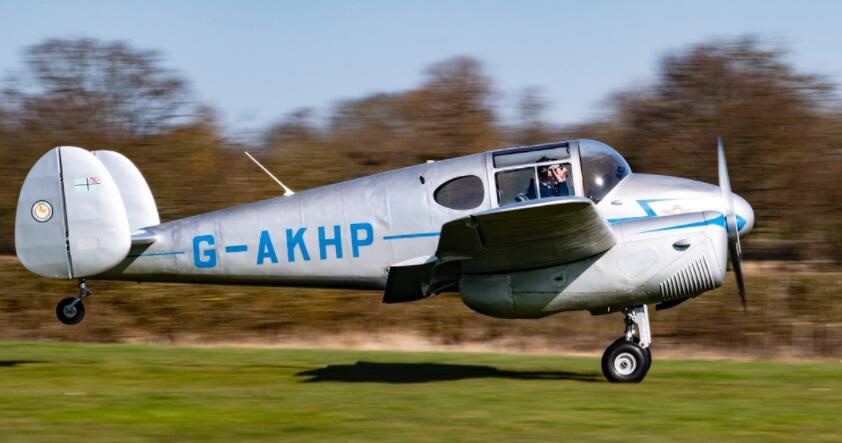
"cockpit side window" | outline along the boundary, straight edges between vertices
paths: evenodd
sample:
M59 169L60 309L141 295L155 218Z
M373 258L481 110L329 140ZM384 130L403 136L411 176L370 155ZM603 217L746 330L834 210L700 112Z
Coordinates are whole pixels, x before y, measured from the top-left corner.
M458 210L466 210L478 207L484 201L485 192L482 180L478 177L473 175L468 175L455 178L448 181L439 186L434 192L434 198L436 202L445 207Z
M623 157L612 148L602 143L590 140L582 140L579 146L584 189L584 195L597 203L603 199L620 181L631 173L631 169Z
M500 206L533 199L537 194L535 178L535 171L534 167L525 168L500 172L496 174L498 200Z
M541 198L569 196L573 194L571 170L569 163L546 163L530 167L503 171L496 174L498 201L500 206Z

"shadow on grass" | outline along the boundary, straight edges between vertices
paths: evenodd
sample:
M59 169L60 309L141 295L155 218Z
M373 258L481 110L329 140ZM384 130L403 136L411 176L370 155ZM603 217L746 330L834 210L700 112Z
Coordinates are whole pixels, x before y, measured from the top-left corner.
M0 360L0 368L5 367L13 367L26 364L32 364L45 363L41 361L19 360Z
M600 382L604 381L601 374L589 372L539 371L520 371L502 370L491 366L448 364L428 363L381 363L360 361L352 365L330 365L325 367L299 372L296 376L311 377L304 382L371 382L394 383L423 383L427 382L485 378L500 378L520 380L568 380L586 382Z

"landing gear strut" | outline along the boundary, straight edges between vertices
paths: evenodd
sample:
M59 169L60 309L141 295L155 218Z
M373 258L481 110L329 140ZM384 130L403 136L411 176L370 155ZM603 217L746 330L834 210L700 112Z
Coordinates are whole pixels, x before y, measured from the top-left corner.
M80 292L78 297L70 297L62 299L57 305L56 310L56 315L60 322L67 325L75 325L82 321L85 315L85 308L82 300L92 294L92 291L86 286L85 279L80 279L78 287L79 287Z
M603 355L602 362L602 370L604 375L609 382L622 383L639 383L644 379L651 365L651 352L649 348L651 341L651 335L649 327L648 311L646 305L625 308L623 311L626 328L625 335L618 339L607 348ZM637 326L638 337L634 335Z

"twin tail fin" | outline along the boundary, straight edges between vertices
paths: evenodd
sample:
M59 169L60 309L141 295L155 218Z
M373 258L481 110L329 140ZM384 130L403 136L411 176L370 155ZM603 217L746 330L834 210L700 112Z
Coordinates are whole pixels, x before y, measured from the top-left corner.
M160 222L153 196L144 178L131 161L121 154L111 151L89 151L76 147L63 146L52 149L41 157L30 170L22 186L17 207L15 226L15 244L18 258L27 269L42 276L54 278L82 278L97 275L112 268L125 259L131 246L132 232L144 227L156 225Z

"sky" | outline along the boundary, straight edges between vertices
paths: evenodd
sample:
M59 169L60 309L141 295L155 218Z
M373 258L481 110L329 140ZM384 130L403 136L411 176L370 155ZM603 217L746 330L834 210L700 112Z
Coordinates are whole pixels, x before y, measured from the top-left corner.
M423 72L430 64L464 54L481 60L497 91L503 119L510 114L519 93L528 87L538 87L550 104L545 117L551 123L567 124L585 121L603 112L605 100L610 93L654 81L660 59L668 53L702 41L753 34L785 45L793 51L790 61L802 72L822 74L842 85L842 2L836 1L618 1L377 1L210 1L108 1L0 0L0 76L21 68L21 49L49 38L91 38L127 41L137 48L161 50L165 57L165 66L175 70L191 83L195 98L216 108L228 130L257 130L281 119L284 115L305 106L324 111L339 100L355 98L376 92L395 92L411 88L423 81Z

